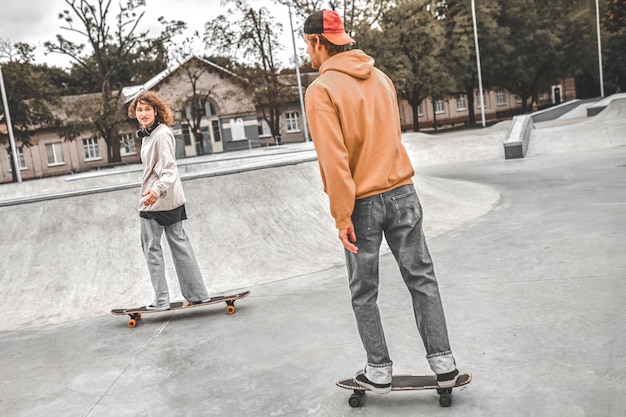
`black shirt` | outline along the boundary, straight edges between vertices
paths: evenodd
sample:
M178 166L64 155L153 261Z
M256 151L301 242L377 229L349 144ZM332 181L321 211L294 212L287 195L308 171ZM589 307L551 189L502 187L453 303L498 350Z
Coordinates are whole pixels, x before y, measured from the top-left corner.
M180 221L187 219L185 205L182 205L174 209L166 211L146 211L144 210L140 211L140 217L148 219L156 220L159 225L164 226L169 226Z

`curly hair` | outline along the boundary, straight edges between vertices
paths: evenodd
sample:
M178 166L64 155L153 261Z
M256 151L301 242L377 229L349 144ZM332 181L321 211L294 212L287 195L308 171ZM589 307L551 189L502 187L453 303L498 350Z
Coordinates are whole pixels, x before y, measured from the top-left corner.
M150 91L145 91L135 98L131 103L128 109L128 116L131 118L136 118L136 108L139 102L152 106L156 112L156 120L161 123L171 127L173 120L173 114L171 108L167 102L154 92Z

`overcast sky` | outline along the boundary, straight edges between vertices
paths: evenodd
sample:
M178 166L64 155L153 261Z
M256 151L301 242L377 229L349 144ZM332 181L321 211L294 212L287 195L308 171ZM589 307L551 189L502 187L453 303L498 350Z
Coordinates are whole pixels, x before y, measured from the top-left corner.
M68 67L68 59L61 54L53 54L45 55L43 45L44 41L53 41L58 33L70 38L71 33L60 28L63 22L58 16L60 12L70 8L63 0L3 0L0 9L0 39L9 40L13 43L24 42L37 46L36 55L36 62L64 67ZM162 26L157 20L160 16L164 16L166 20L181 20L187 22L190 34L196 30L202 33L204 23L225 12L226 8L221 5L222 0L146 0L146 6L139 9L145 11L145 16L141 19L142 29L150 29L149 37L155 37L160 33ZM273 12L277 13L276 17L282 21L284 30L282 41L288 54L282 59L285 66L289 64L288 60L293 54L293 49L290 33L289 21L287 7L279 6L268 0L254 0L249 2L255 6L263 5ZM112 17L117 16L117 4L125 0L113 0L111 8L116 12L110 13ZM304 52L304 44L297 36L296 45L301 56ZM296 19L294 17L294 29L298 30Z

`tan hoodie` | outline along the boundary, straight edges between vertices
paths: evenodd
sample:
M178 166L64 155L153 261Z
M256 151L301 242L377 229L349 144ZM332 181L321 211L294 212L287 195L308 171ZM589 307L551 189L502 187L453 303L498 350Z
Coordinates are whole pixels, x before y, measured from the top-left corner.
M144 205L142 196L138 207L139 211L167 211L172 210L182 205L186 202L181 180L177 168L175 156L175 139L170 128L164 124L160 124L153 130L149 136L143 138L141 148L141 158L143 166L143 172L140 196L149 190L155 191L159 197L155 203L149 206Z
M318 158L324 190L329 196L331 213L339 230L350 226L355 200L388 191L403 185L411 184L414 170L401 140L401 131L396 93L392 81L381 71L374 67L374 59L358 49L333 55L323 63L319 69L320 75L306 90L306 108L309 127Z

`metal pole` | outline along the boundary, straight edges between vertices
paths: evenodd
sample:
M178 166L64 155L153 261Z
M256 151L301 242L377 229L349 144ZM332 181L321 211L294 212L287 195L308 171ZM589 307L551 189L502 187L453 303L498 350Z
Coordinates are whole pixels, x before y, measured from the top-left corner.
M485 107L483 90L482 77L480 58L479 46L476 19L475 2L472 0L471 2L473 25L475 44L477 66L479 87L480 106L481 110L482 127L486 127L485 112L484 107Z
M596 10L597 35L598 50L599 72L600 87L601 93L601 97L604 97L604 93L603 70L602 60L601 43L600 22L599 7L599 1L595 0Z
M304 103L301 81L299 66L299 61L296 48L294 31L292 19L291 7L291 3L287 1L286 5L288 6L292 41L294 54L294 60L296 68L296 72L298 88L300 104L302 113L304 133L305 137L305 141L309 141L309 136L307 120Z
M8 104L4 82L1 67L0 65L0 88L2 95L4 110L8 133L10 141L11 148L14 164L13 164L16 176L18 182L22 182L19 164L13 132Z

